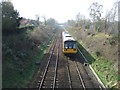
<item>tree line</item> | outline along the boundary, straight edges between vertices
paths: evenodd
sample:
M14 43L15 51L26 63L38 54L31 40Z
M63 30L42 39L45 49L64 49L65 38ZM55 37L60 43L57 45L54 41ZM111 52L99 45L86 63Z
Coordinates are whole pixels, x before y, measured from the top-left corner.
M14 9L14 8L13 4L9 1L5 0L7 1L2 1L2 3L0 5L2 11L1 15L2 13L1 17L2 15L2 34L4 35L8 35L16 33L21 31L23 31L18 29L23 29L23 27L21 28L19 28L20 24L20 22L22 19L26 19L22 17L21 18L18 11ZM58 24L56 20L52 18L46 19L46 17L45 16L41 17L45 20L42 22L38 19L42 19L37 15L36 16L36 20L27 19L25 20L29 20L30 24L29 22L30 25L27 26L29 27L25 26L25 29L30 27L30 29L34 27L32 26L31 25L31 24L35 26L40 26L42 24L43 25L44 24L45 25L54 26L54 27L58 25L56 24Z
M84 29L86 29L95 30L99 32L103 32L109 34L117 34L118 32L118 5L119 1L116 1L113 5L113 6L109 11L107 10L105 15L106 16L102 17L103 11L102 13L102 8L105 7L97 2L93 2L88 9L89 11L89 15L91 19L88 19L83 15L79 13L76 15L76 19L74 20L69 20L67 21L67 25L76 27L80 27Z
M16 9L15 11L13 4L9 1L2 1L1 8L2 6L2 34L4 35L8 35L14 33L18 32L17 31L17 26L18 28L20 24L20 20L23 18L21 17L19 17L19 13Z

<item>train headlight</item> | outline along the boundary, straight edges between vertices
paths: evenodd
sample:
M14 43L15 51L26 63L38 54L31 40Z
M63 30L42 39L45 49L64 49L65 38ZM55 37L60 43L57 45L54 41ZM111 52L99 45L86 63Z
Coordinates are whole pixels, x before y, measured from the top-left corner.
M64 51L67 51L67 49L64 49Z

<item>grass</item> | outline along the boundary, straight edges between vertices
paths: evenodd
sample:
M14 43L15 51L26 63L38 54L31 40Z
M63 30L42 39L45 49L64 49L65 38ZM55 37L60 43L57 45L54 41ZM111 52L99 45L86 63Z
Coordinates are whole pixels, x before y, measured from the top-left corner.
M96 35L95 36L99 38L103 38L101 37L105 38L104 37L108 38L112 37L108 35L100 32L96 32Z
M105 85L107 88L117 88L118 82L118 71L113 68L114 62L113 62L109 60L107 60L102 57L98 56L94 53L88 53L88 50L87 52L83 46L86 46L84 45L82 46L81 44L79 47L82 52L88 61L92 66L95 71L99 77Z
M97 74L100 78L107 88L117 88L118 80L118 75L117 71L113 68L112 68L114 64L114 62L104 59L99 57L99 59L96 55L92 55L96 60L93 64L92 62L92 66Z
M85 57L88 57L86 58L89 63L92 64L92 62L96 61L95 60L88 51L85 50L87 49L83 48L85 47L80 44L78 44L78 47L82 53L83 53Z

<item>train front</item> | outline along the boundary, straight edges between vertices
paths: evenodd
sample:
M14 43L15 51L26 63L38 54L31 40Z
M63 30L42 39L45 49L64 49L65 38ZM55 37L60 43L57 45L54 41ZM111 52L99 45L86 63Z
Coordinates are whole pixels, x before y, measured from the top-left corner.
M77 45L76 41L75 41L68 40L64 42L64 48L63 53L68 54L76 54L77 52Z

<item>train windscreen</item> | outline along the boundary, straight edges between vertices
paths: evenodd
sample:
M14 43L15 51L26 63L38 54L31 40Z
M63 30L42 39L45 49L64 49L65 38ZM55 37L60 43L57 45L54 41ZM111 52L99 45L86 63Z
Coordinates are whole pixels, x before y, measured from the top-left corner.
M76 49L76 41L66 41L64 44L64 48L67 49Z

